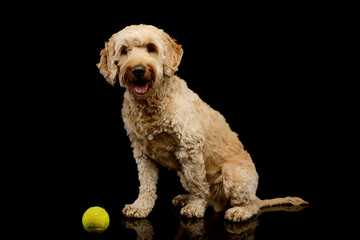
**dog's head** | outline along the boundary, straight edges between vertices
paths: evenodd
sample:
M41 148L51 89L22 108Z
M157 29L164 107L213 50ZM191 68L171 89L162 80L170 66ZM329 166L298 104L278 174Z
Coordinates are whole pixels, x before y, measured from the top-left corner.
M112 36L109 40L109 42L105 42L105 47L100 53L101 56L100 61L97 65L101 73L110 84L114 85L118 78L121 86L138 96L143 97L149 95L155 86L168 78L172 77L177 70L182 57L183 51L180 45L165 32L153 26L147 25L133 25L125 28Z

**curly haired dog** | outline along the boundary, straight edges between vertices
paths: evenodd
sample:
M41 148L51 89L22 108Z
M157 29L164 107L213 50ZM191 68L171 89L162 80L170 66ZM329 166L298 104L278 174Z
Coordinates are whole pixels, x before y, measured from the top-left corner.
M138 199L132 204L126 205L122 213L128 217L145 218L151 211L157 198L156 187L158 176L158 163L169 169L177 171L182 185L189 194L176 196L173 200L173 204L182 207L180 214L187 217L203 217L207 206L212 206L216 212L223 211L228 208L224 215L227 220L238 222L248 219L258 212L261 207L283 204L289 204L298 205L308 203L297 197L276 198L269 200L260 200L256 195L258 180L258 175L250 156L245 150L236 133L231 130L224 117L200 99L198 95L188 88L186 82L174 74L178 69L183 53L182 47L164 31L149 25L131 25L112 35L102 51L100 61L97 65L101 73L110 84L114 85L118 78L121 87L126 87L122 111L125 128L132 144L133 152L138 168L140 185Z

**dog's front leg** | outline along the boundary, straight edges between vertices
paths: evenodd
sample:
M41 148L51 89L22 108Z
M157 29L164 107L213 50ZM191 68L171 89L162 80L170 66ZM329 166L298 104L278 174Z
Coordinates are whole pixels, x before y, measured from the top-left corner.
M142 152L138 149L134 148L134 155L137 163L139 180L140 181L139 194L137 200L132 204L126 204L122 212L125 216L129 217L142 218L147 217L153 208L155 204L157 197L156 190L156 186L158 178L158 169L155 162L149 158Z
M182 172L187 183L190 193L187 200L187 204L180 211L181 215L191 218L191 217L195 217L199 218L203 217L207 206L207 200L209 196L209 184L207 183L205 166L202 153L198 150L190 149L192 150L184 150L178 153L178 157L180 162L182 166Z

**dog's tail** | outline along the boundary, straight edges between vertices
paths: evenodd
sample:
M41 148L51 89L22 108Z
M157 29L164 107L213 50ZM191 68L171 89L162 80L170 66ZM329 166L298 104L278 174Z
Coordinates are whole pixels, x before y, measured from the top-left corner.
M259 207L261 208L266 207L270 207L280 205L292 205L296 206L301 205L305 205L309 204L308 202L298 197L285 197L283 198L277 198L260 200Z

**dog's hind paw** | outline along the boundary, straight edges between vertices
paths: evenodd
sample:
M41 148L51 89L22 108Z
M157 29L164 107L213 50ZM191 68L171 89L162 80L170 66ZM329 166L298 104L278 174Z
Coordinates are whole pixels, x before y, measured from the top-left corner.
M200 218L204 217L205 210L200 207L199 209L198 207L191 205L187 205L181 209L180 214L189 218L196 217L196 218Z
M252 217L255 213L244 207L232 207L225 212L225 219L234 222L240 222L245 221Z
M189 200L189 196L191 195L188 194L181 194L179 195L174 198L173 198L172 202L174 206L179 206L183 207L186 206Z

